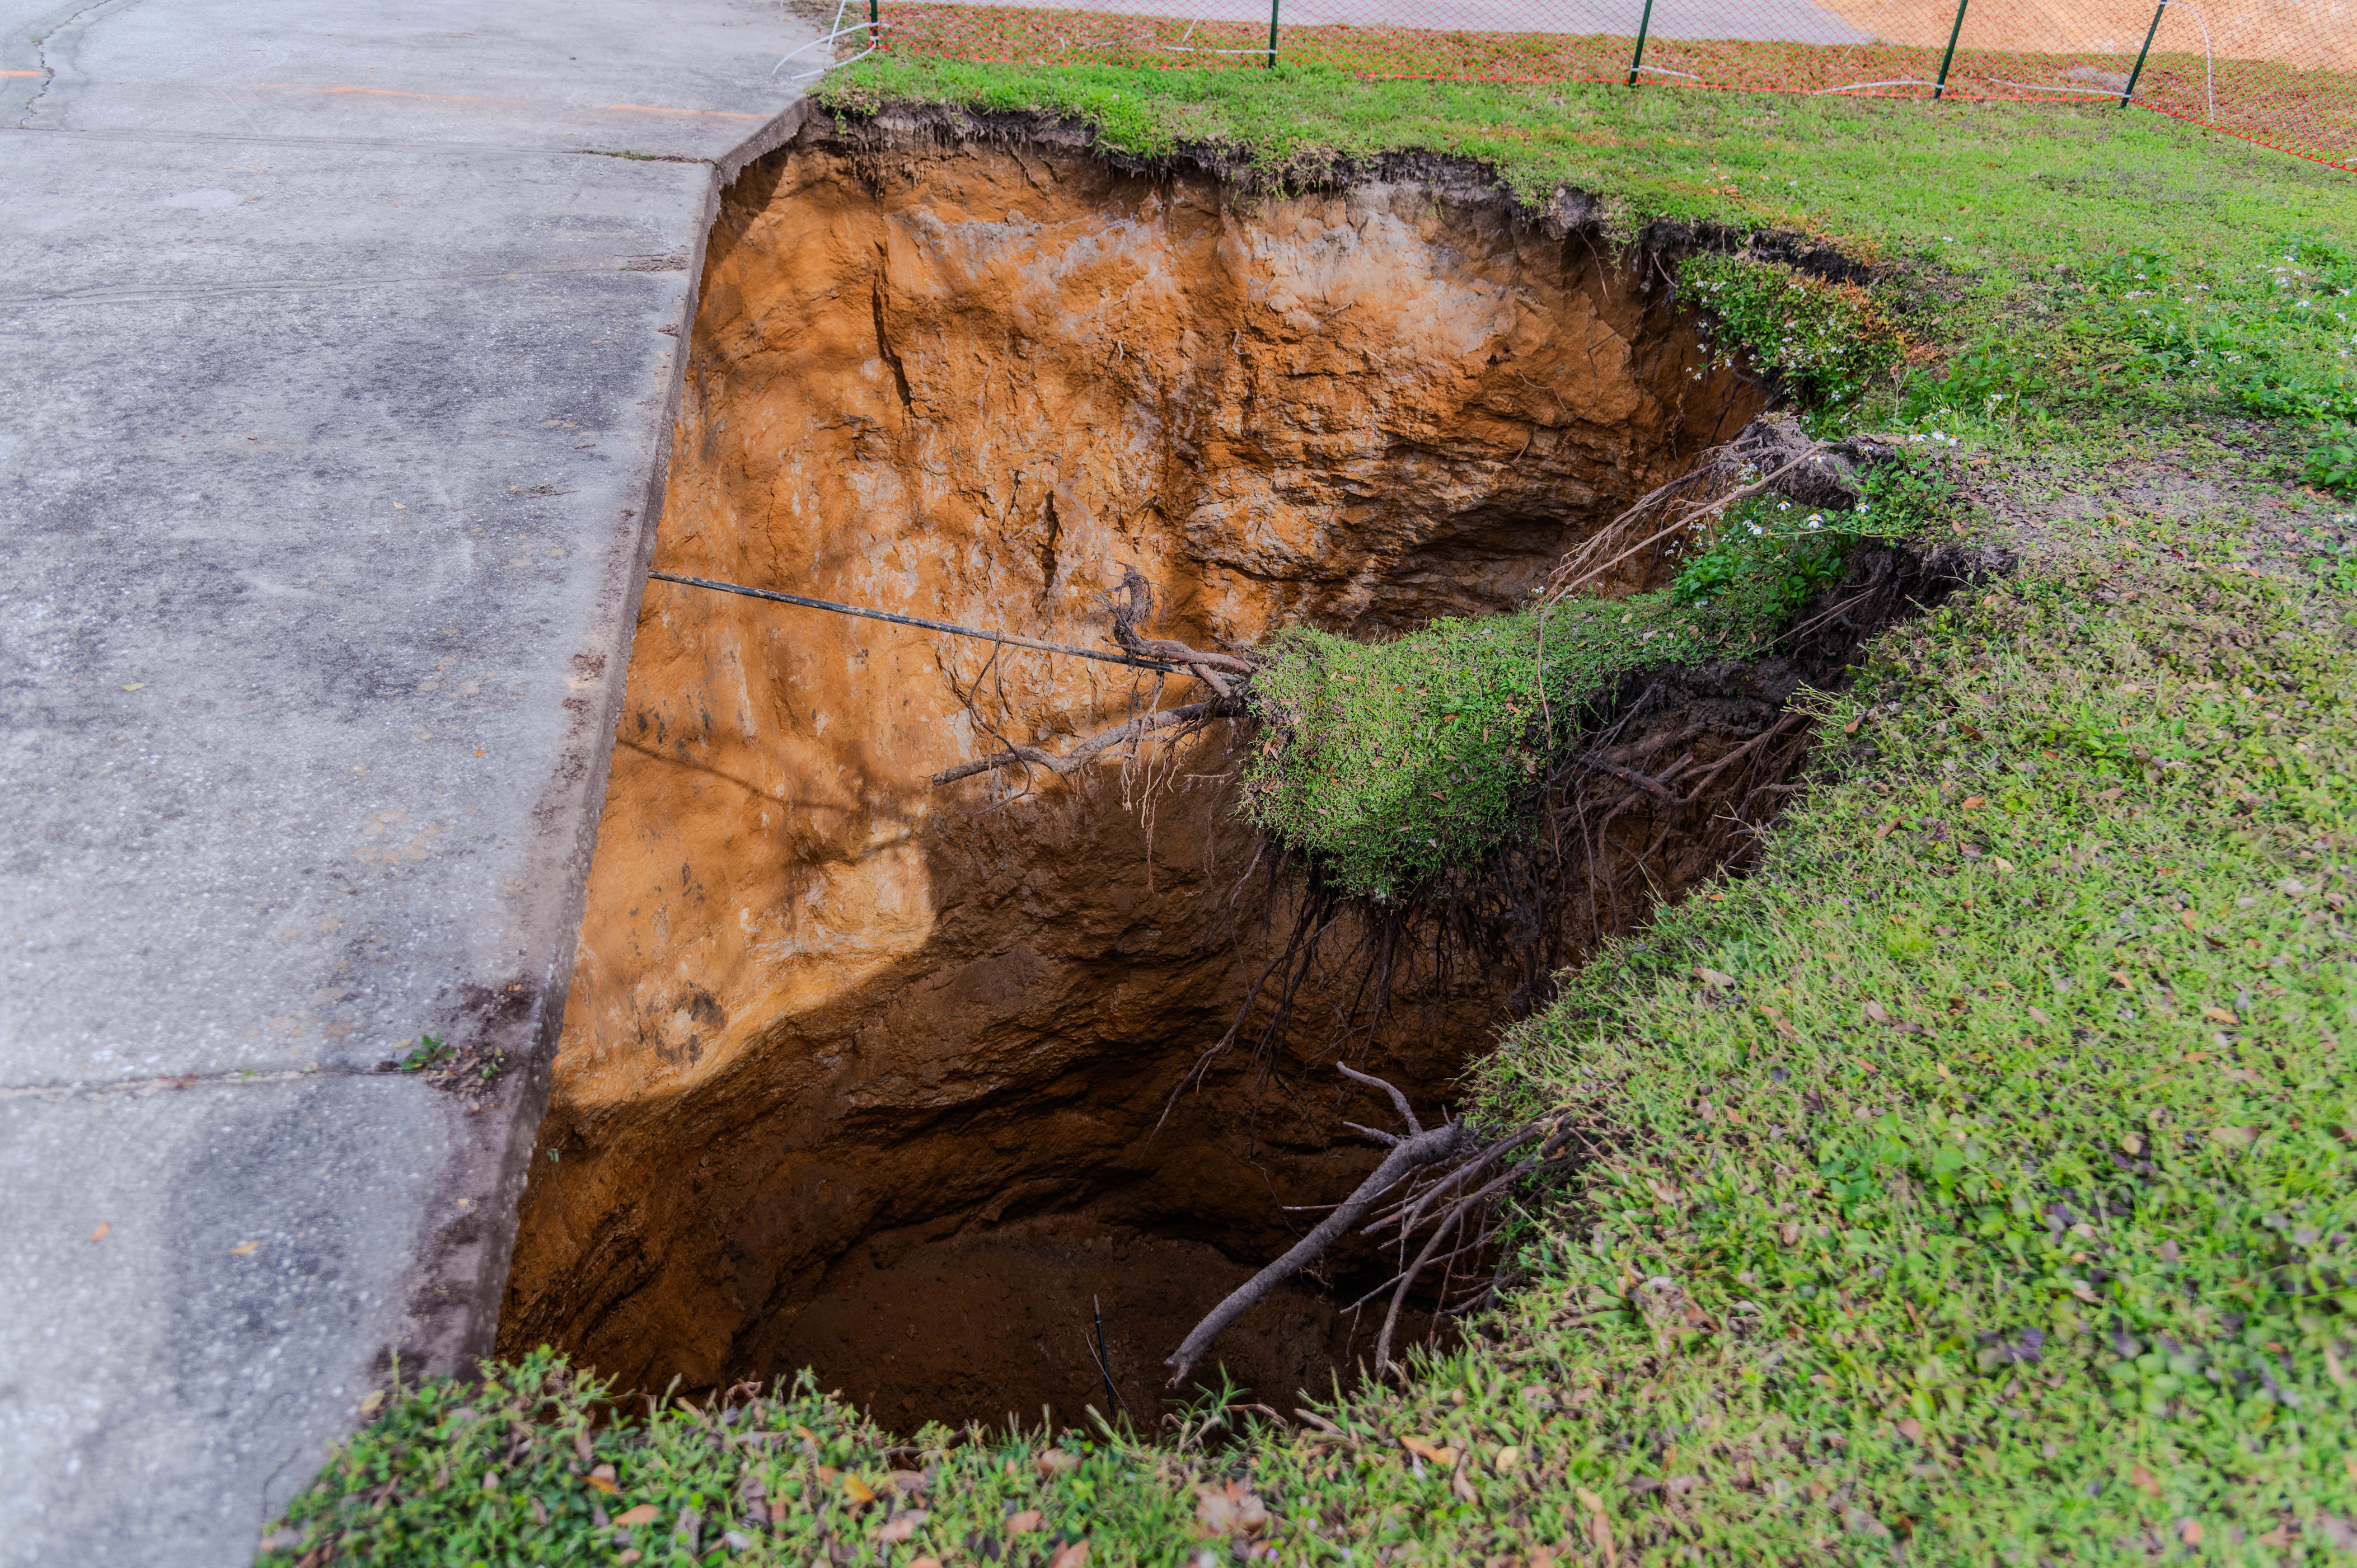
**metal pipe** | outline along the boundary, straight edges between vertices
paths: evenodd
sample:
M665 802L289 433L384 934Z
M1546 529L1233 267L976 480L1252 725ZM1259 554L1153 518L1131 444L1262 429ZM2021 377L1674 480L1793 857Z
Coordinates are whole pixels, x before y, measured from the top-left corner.
M1017 647L1172 673L1188 673L1188 666L1122 654L1115 654L813 598L651 569L649 578L761 599L947 633Z
M1637 85L1649 30L1652 0L1645 0L1634 51L1626 83L1630 88Z
M1278 16L1281 0L1272 0L1268 48L1267 69L1273 70L1276 63L1278 41Z
M2161 0L2157 6L2145 40L2126 87L2120 95L2121 106L2126 108L2132 98L2153 42L2168 0Z
M1944 86L1948 77L1969 0L1960 0L1932 98L1937 101L1943 97Z

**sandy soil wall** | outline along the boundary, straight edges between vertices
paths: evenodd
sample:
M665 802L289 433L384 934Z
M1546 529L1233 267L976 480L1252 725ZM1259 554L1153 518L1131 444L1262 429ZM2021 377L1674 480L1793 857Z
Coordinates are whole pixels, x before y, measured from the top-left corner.
M922 1281L911 1255L961 1260L945 1278L1054 1277L1082 1305L1089 1246L1163 1248L1153 1297L1178 1327L1301 1228L1281 1205L1333 1199L1373 1163L1335 1123L1384 1113L1329 1086L1335 996L1315 996L1273 1057L1232 1053L1172 1099L1284 932L1220 781L1239 736L1212 735L1166 765L1158 789L1112 767L1080 781L931 789L928 776L1007 738L1056 746L1159 701L1151 676L652 583L642 611L560 1056L502 1326L506 1349L551 1341L630 1383L705 1385L814 1361L840 1382L863 1301L927 1344L961 1331L964 1297ZM1587 529L1757 411L1759 392L1711 371L1649 259L1529 226L1489 191L1402 174L1337 194L1247 199L1200 171L1119 172L1074 150L813 134L748 172L730 193L711 246L657 561L662 568L1102 647L1103 590L1133 564L1163 592L1156 634L1239 647L1294 619L1371 635L1513 602ZM1362 1052L1366 1060L1435 1097L1500 1020L1494 977L1469 975ZM942 1371L863 1384L888 1417L955 1413L908 1393ZM956 1396L985 1419L1046 1385L1002 1377ZM1142 1305L1132 1365L1159 1357Z

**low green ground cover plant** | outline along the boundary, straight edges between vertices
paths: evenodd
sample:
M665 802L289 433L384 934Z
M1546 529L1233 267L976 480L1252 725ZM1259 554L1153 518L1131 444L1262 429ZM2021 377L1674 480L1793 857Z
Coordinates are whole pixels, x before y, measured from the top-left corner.
M1506 1563L2341 1562L2357 1546L2357 514L2335 499L2341 341L2324 305L2357 227L2357 185L2186 130L2098 113L1354 82L1309 73L1048 72L881 59L836 77L824 96L845 113L891 96L1070 114L1131 151L1213 141L1271 173L1390 146L1476 153L1526 194L1568 180L1609 196L1630 232L1652 215L1802 229L1911 274L1911 313L1842 295L1821 320L1889 321L1897 353L1826 339L1782 365L1819 424L1902 431L1910 460L1875 470L1858 512L1812 512L1770 495L1710 520L1661 593L1438 625L1379 646L1290 632L1259 679L1280 709L1245 783L1258 820L1372 897L1512 833L1545 748L1577 735L1579 703L1630 670L1733 656L1773 637L1861 537L1967 538L2017 564L1882 639L1847 687L1800 697L1820 719L1812 788L1777 825L1756 867L1605 949L1480 1066L1464 1102L1477 1120L1576 1129L1577 1150L1518 1189L1509 1242L1523 1280L1450 1348L1280 1426L1213 1390L1157 1432L887 1433L804 1380L697 1404L610 1393L544 1353L471 1380L394 1385L264 1543L273 1565L451 1563ZM1681 283L1748 354L1775 353L1791 276L1712 261Z
M1383 902L1412 894L1445 868L1476 864L1528 824L1548 751L1579 732L1597 703L1631 671L1704 663L1752 650L1788 622L1786 581L1772 572L1737 567L1714 596L1695 598L1672 590L1617 600L1584 599L1501 617L1446 620L1388 642L1361 643L1308 628L1290 628L1267 647L1254 683L1264 734L1242 780L1244 810L1269 834L1316 860L1343 890Z
M1722 364L1774 372L1799 403L1838 424L1854 420L1860 399L1900 363L1908 343L1888 307L1857 284L1826 282L1786 263L1745 255L1707 252L1689 260L1679 269L1678 297L1704 312Z

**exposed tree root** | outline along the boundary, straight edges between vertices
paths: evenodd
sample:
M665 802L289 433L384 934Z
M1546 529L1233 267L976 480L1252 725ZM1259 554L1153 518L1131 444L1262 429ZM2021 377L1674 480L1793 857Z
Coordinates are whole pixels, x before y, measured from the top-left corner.
M1175 640L1145 638L1136 628L1150 616L1154 597L1151 586L1134 567L1125 567L1122 583L1106 596L1113 618L1112 639L1128 653L1186 666L1188 672L1215 693L1211 699L1137 714L1121 725L1095 734L1061 755L1033 746L1006 744L1000 751L935 774L931 781L937 788L1002 768L1038 766L1060 776L1071 775L1119 747L1161 731L1225 717L1246 717L1252 713L1246 690L1254 664L1232 655L1200 650ZM974 706L970 691L961 695L978 725L990 735L997 734Z
M1059 775L1068 775L1092 762L1112 748L1158 731L1222 716L1244 716L1244 708L1227 698L1218 698L1143 714L1110 730L1103 731L1060 755L1027 746L1017 746L935 774L931 781L937 787L1000 768L1026 765L1041 766Z
M1894 436L1857 435L1833 442L1810 439L1791 416L1769 415L1753 421L1733 440L1706 452L1693 470L1653 489L1566 557L1548 578L1547 597L1563 598L1643 553L1660 550L1705 518L1750 497L1773 490L1806 506L1837 509L1854 505L1864 496L1862 469L1896 451L1899 444ZM1664 508L1682 500L1690 504L1671 522L1631 545L1625 541Z

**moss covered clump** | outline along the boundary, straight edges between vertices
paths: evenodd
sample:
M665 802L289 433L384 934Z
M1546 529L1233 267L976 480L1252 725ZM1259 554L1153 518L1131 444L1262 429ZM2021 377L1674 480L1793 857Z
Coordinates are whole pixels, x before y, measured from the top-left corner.
M1849 551L1867 533L1868 513L1806 511L1770 497L1727 518L1698 521L1686 566L1671 588L1621 599L1575 598L1493 618L1447 619L1391 641L1367 644L1298 627L1273 639L1254 684L1263 738L1244 768L1243 809L1264 830L1314 862L1340 890L1382 901L1410 897L1447 869L1474 866L1535 821L1535 798L1562 746L1573 745L1629 677L1770 651L1811 596L1840 576Z
M1724 619L1680 605L1666 592L1621 602L1586 601L1495 618L1444 620L1389 642L1361 643L1308 628L1291 628L1275 639L1255 682L1263 741L1244 770L1243 809L1265 831L1309 857L1344 891L1382 900L1409 896L1445 868L1478 862L1523 823L1554 747L1588 701L1636 669L1699 662L1724 655Z
M1852 411L1874 381L1900 366L1908 344L1884 304L1858 284L1822 279L1785 263L1745 254L1705 254L1688 258L1678 270L1678 298L1706 312L1719 364L1778 373L1786 388L1806 407L1829 413Z

